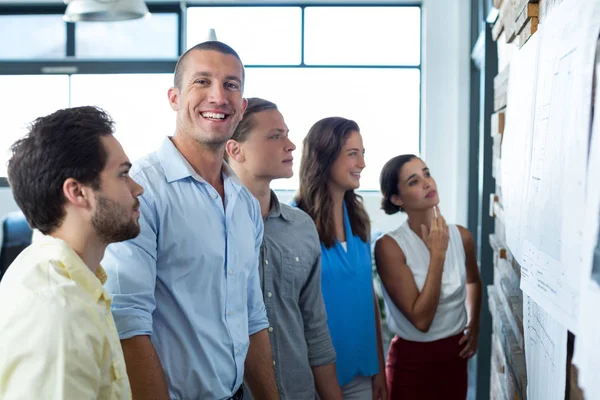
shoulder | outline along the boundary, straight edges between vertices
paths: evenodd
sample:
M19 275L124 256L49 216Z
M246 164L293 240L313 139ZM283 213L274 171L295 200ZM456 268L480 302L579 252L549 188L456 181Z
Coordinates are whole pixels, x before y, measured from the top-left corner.
M320 253L321 249L319 236L315 225L311 217L303 211L297 208L280 202L280 208L283 219L288 228L291 229L290 235L300 242L307 242L312 251Z
M468 245L472 245L474 244L474 240L470 231L466 228L460 225L455 225L459 232L464 246L467 247Z
M147 179L159 175L163 177L165 174L163 169L159 158L156 152L152 152L132 162L132 167L130 172L131 178L142 179Z
M11 307L4 310L0 319L0 330L4 334L9 331L14 333L21 332L29 337L35 332L41 332L48 337L57 335L69 341L78 341L92 337L99 337L101 333L101 321L88 293L76 283L63 276L62 271L53 270L52 262L45 264L50 270L47 275L48 283L42 282L43 277L31 274L9 293L11 298ZM36 342L36 346L43 344Z
M404 254L402 250L397 241L388 234L385 234L376 240L375 245L375 256L379 258L386 257L400 257L404 260Z
M239 185L239 190L238 195L241 200L254 212L258 212L259 217L260 215L260 205L258 201L246 187L240 184Z
M476 253L475 244L473 237L470 231L464 227L459 225L455 225L458 230L465 253L468 258L471 255Z
M166 173L160 160L155 152L152 152L141 158L136 160L132 163L132 167L130 171L130 176L134 181L142 186L144 190L142 197L148 200L156 198L159 194L163 193L167 185Z
M283 203L280 203L281 212L285 214L286 218L295 224L300 225L307 225L314 228L314 223L311 217L307 213L300 209L294 206Z
M232 181L236 185L238 192L238 201L245 206L251 219L256 227L263 227L263 220L261 212L260 205L258 201L251 193L248 189L236 180Z
M232 183L237 187L238 191L238 195L241 200L252 207L258 206L260 208L258 200L254 197L250 191L249 191L237 178L232 180Z
M23 250L7 270L0 284L0 293L3 297L10 293L9 296L32 295L39 295L50 298L58 296L65 291L69 291L76 290L74 281L70 279L64 266L65 258L57 249L48 246L44 249L40 248L40 245L35 242L24 250Z

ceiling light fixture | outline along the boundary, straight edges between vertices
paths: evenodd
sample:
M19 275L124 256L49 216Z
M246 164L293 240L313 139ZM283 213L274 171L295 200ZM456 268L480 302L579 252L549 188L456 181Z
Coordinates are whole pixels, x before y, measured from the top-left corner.
M142 18L150 15L148 8L143 0L64 0L67 6L63 19L68 22L101 21L121 21Z

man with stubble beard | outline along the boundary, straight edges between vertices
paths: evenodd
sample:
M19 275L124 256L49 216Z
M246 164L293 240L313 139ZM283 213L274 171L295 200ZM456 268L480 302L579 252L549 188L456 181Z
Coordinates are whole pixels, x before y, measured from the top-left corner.
M12 146L12 156L8 164L8 179L16 202L23 212L30 226L42 234L34 235L33 243L20 254L9 268L0 283L0 304L4 305L0 317L0 399L93 399L104 400L131 399L131 392L118 335L110 309L111 297L102 285L107 277L100 263L108 244L130 239L139 234L139 196L144 190L129 177L130 162L113 133L113 121L103 110L93 107L78 107L59 111L34 121L27 135Z

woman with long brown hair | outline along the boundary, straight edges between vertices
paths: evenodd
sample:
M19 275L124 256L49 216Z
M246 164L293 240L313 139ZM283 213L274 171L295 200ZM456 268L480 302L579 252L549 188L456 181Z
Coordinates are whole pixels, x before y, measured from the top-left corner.
M295 200L297 206L311 216L315 223L321 242L322 272L322 291L328 317L328 325L336 353L336 366L338 378L345 399L375 400L387 400L387 393L378 304L373 290L369 219L360 196L353 191L360 186L360 173L365 166L363 144L358 125L353 121L339 117L329 117L321 120L314 124L305 138L299 176L300 184Z

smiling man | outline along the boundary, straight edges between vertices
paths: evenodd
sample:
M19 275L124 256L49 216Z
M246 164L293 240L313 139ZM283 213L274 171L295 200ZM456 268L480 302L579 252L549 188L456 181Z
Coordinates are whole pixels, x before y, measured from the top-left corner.
M135 163L131 175L145 186L145 193L141 198L141 235L136 239L109 247L104 263L109 276L107 286L114 295L113 312L122 343L134 397L141 399L242 399L244 373L252 394L261 399L278 399L267 327L268 323L258 277L258 257L263 234L263 225L258 202L223 161L225 143L230 139L246 108L246 101L243 97L244 67L235 51L221 42L203 42L182 55L176 67L173 87L168 92L169 105L176 113L176 131L174 137L167 137L159 149Z

